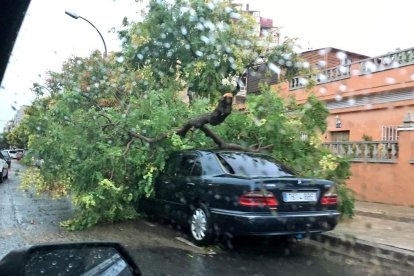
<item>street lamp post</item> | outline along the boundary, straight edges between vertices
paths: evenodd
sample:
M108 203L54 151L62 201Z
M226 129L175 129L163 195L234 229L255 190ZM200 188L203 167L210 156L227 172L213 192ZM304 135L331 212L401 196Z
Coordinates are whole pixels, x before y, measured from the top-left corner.
M104 45L104 58L108 57L107 56L107 49L105 41L102 35L98 29L88 20L83 17L76 14L72 12L65 11L65 15L66 14L71 17L75 19L79 19L78 18L82 19L91 25L98 33L101 38Z

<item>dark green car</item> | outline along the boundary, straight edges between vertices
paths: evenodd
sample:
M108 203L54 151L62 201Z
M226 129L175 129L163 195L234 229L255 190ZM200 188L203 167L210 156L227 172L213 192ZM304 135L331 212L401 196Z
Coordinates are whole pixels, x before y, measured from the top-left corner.
M169 157L164 172L157 179L154 186L155 196L150 199L141 200L138 205L139 210L171 220L189 228L194 242L199 245L205 245L213 242L214 238L220 235L233 236L241 235L278 236L291 236L322 232L332 230L338 222L340 214L337 210L337 197L334 183L327 180L303 178L296 177L291 171L268 156L254 153L205 150L193 150L175 153Z

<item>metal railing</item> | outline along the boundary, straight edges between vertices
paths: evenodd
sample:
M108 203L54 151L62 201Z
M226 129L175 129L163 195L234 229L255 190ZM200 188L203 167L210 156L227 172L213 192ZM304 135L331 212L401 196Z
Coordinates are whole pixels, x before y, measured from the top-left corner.
M324 143L323 146L331 150L335 154L350 158L354 162L366 162L389 163L394 163L397 161L398 153L398 141L360 141L356 142L334 142Z

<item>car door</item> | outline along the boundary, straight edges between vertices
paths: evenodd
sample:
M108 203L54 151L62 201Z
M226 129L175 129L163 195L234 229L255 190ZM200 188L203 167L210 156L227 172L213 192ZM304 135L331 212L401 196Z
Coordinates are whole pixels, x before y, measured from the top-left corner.
M5 161L3 156L0 152L0 162L1 174L2 180L5 176L6 177L8 169L8 165L6 161Z
M163 207L161 211L168 218L181 223L186 223L188 213L197 193L197 187L200 181L201 173L201 165L197 153L177 153L168 159L168 163L166 171L158 180L155 187L158 199Z

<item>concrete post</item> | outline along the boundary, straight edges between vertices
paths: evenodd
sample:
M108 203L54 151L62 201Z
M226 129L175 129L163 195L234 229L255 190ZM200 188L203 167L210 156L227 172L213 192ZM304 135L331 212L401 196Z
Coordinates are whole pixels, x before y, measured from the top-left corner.
M403 124L400 128L397 129L399 136L399 163L402 164L409 163L413 164L413 170L414 168L414 116L412 112L408 112L404 117Z

